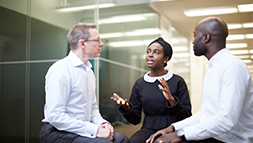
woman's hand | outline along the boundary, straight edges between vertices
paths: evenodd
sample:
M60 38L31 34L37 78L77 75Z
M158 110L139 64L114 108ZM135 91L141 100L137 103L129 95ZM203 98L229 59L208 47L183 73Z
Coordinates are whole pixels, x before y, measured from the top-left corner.
M126 98L125 100L120 97L115 93L113 93L113 96L115 97L111 97L111 100L117 105L118 105L122 106L125 111L127 112L131 110L129 103L128 103Z
M169 101L171 106L175 105L176 103L176 102L173 96L172 96L168 85L164 78L163 77L159 79L159 81L162 85L159 84L158 86L159 88L163 93L164 97Z

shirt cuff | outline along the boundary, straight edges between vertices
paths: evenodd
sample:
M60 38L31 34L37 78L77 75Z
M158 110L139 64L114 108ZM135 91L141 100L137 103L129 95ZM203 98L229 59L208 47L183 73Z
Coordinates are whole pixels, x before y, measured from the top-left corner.
M183 128L184 126L185 125L181 123L181 121L171 124L174 126L175 131L176 131Z
M197 134L198 136L198 133L194 131L196 127L192 126L188 126L190 127L185 127L184 130L186 140L200 140L200 138L198 138Z
M80 135L91 138L95 138L97 133L98 129L99 126L95 124L91 123L87 123L85 126L85 130L83 134Z

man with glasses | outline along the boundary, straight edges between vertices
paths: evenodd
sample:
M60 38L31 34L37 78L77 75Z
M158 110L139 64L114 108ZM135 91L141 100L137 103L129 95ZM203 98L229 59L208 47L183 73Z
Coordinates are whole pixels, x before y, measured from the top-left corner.
M42 127L40 134L40 139L42 143L60 142L77 143L127 143L128 141L127 137L119 133L114 133L114 130L111 124L100 115L97 103L95 91L96 82L94 74L91 68L92 66L89 60L100 56L101 48L104 44L101 40L95 24L89 24L79 23L70 30L67 36L71 51L69 53L66 57L54 63L49 69L45 77L46 78L45 82L46 102L44 109L44 114L45 118L41 121L46 124Z

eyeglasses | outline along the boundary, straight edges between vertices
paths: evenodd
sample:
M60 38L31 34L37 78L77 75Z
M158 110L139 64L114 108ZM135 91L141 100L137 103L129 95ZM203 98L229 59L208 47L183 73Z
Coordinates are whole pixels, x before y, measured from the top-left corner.
M101 39L83 39L81 40L88 41L94 41L98 42L99 45L101 43Z

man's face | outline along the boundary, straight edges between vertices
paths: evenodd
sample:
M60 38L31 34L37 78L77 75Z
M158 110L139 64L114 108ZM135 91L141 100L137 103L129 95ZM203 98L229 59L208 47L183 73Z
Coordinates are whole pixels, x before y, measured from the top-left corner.
M90 32L92 36L87 40L89 41L86 41L85 46L86 46L85 55L90 59L95 58L100 56L101 48L103 46L103 42L101 40L100 42L100 37L98 32L97 29L93 28L89 30L91 31ZM93 40L98 40L96 41Z
M202 43L202 39L204 34L200 33L200 30L199 32L198 27L196 27L194 33L193 49L195 55L197 56L201 56L206 54L207 53L207 49L205 45Z

